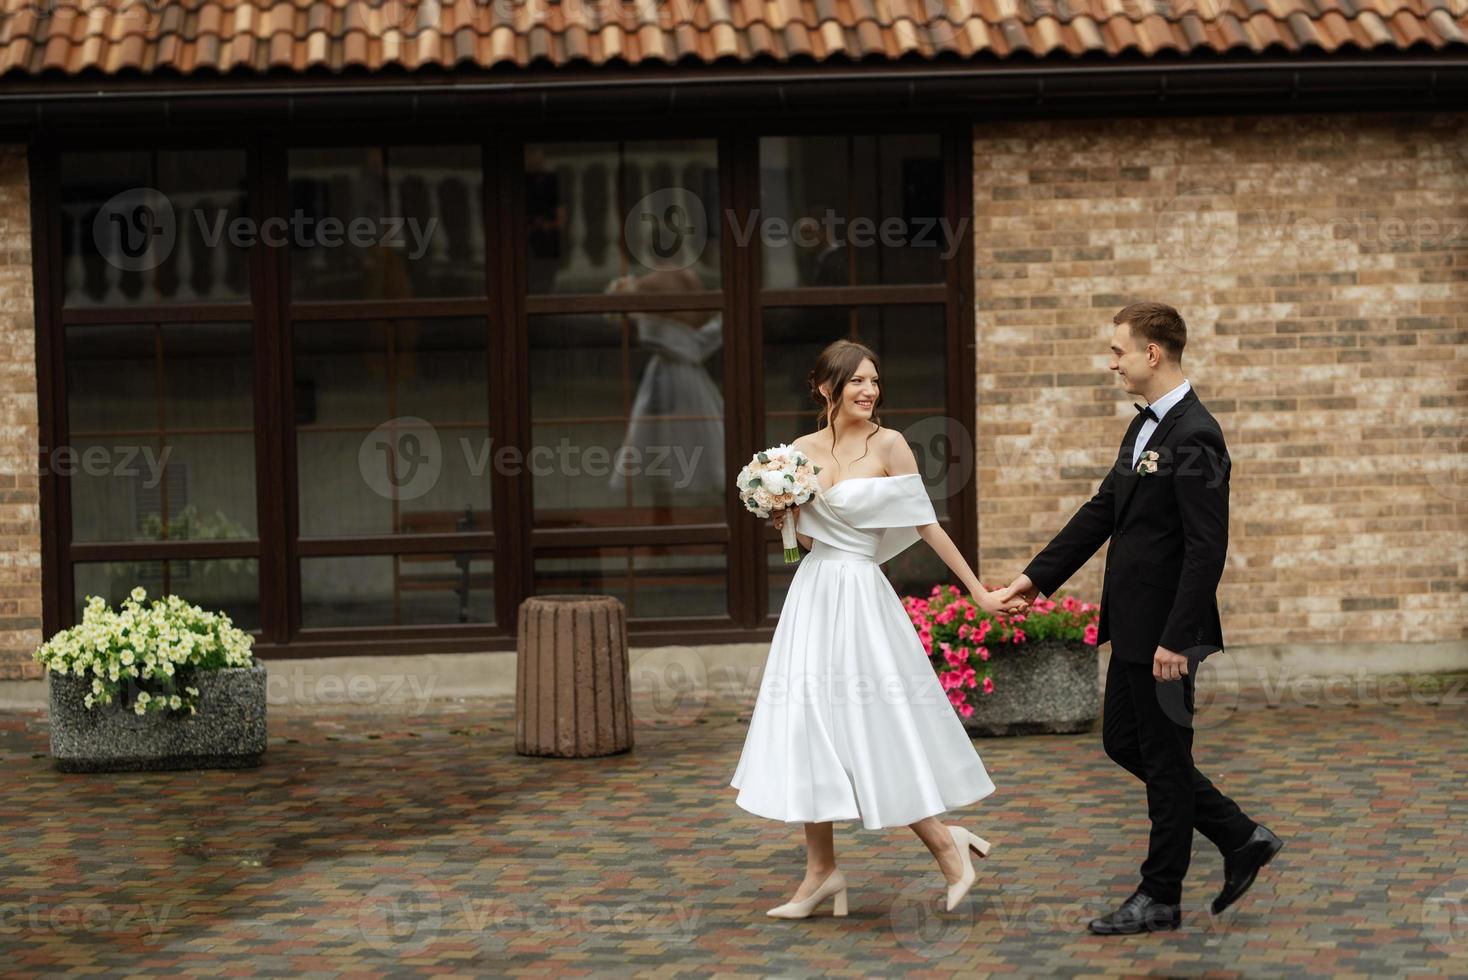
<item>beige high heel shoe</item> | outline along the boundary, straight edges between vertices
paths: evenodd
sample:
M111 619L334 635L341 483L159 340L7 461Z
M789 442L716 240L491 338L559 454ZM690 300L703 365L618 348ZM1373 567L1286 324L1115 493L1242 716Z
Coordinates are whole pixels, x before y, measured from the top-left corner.
M991 846L986 840L971 833L964 828L952 825L945 825L964 860L964 869L963 876L959 881L947 886L946 910L951 912L970 890L977 876L972 859L968 853L969 849L975 850L982 859L988 856Z
M819 903L829 896L835 895L833 911L833 916L846 916L848 911L847 900L847 883L843 873L838 867L827 877L812 895L802 901L791 901L766 911L768 916L783 918L807 918Z

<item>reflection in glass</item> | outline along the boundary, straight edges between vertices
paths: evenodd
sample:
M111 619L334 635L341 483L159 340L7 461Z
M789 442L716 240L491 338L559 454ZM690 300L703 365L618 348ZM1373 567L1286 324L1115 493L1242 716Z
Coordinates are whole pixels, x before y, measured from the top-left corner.
M66 152L60 157L61 237L65 305L69 307L147 303L244 301L250 299L249 242L232 235L233 224L249 215L244 151L235 149L191 149L125 152Z
M197 540L254 537L258 532L255 484L251 326L232 323L75 326L66 327L68 421L74 454L64 463L70 471L72 540L81 541Z
M348 300L474 296L485 295L485 252L481 154L479 145L299 148L289 152L291 214L300 213L301 232L292 234L291 294L301 300Z
M300 531L301 535L392 534L491 529L491 483L485 324L476 318L363 322L315 321L294 324L294 384Z
M687 269L696 274L683 281L686 289L719 288L720 252L717 142L712 139L527 144L525 158L526 244L529 294L600 293L618 277L658 270Z
M466 552L449 554L415 554L302 558L300 567L301 581L302 626L310 628L471 623L494 624L494 591L492 555Z
M672 311L532 317L530 329L532 428L531 469L535 483L537 526L569 526L723 522L725 497L722 317L718 311Z
M671 507L680 488L696 496L717 497L722 493L724 478L724 406L721 387L708 370L708 361L722 349L722 312L671 312L635 312L624 316L634 324L634 342L651 354L641 371L624 438L614 457L628 465L614 466L609 482L611 490L625 495L630 480L643 484L636 489L652 495L660 507ZM618 281L618 292L642 294L675 291L681 281L697 281L690 269L666 272L658 271ZM665 473L652 465L662 455L678 466L689 460L687 476L679 479L670 465ZM624 315L611 315L610 321L619 324ZM640 473L635 465L638 460L646 464ZM704 465L698 465L701 454L708 455Z
M760 210L770 232L761 238L764 288L943 282L946 260L956 248L955 237L963 231L944 224L941 138L935 134L884 134L844 136L773 136L760 139Z
M73 565L74 604L73 613L76 623L81 623L88 595L101 595L115 611L134 587L141 586L149 593L144 605L165 594L175 594L209 612L221 612L229 616L235 626L248 631L260 629L258 561L253 557L211 559L173 559L166 561L133 561L81 562Z
M613 595L627 606L630 619L656 619L686 617L717 617L727 615L727 561L724 545L688 545L578 549L569 555L537 556L535 563L536 594L556 593Z

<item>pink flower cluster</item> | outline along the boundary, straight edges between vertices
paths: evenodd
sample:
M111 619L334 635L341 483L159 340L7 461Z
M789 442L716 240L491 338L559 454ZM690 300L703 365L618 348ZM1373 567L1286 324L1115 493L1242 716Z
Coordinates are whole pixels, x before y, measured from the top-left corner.
M1097 645L1099 610L1099 605L1080 601L1070 596L1064 596L1059 606L1063 611L1077 616L1088 613L1095 613L1083 628L1083 642L1093 646ZM1044 611L1053 611L1057 603L1051 600L1044 600L1047 607ZM1037 603L1031 608L1037 608L1041 603Z
M963 717L969 717L974 710L971 692L992 693L995 685L991 675L991 646L1014 647L1033 639L1075 639L1095 646L1100 606L1063 595L1059 601L1044 598L1032 604L1027 613L1008 615L986 613L956 587L935 585L927 597L907 596L902 602L950 701ZM1030 626L1028 633L1021 623Z

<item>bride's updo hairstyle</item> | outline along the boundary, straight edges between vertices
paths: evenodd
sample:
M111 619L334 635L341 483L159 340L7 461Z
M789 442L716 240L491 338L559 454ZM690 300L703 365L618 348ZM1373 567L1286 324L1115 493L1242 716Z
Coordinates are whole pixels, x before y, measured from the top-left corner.
M879 359L874 351L862 343L847 339L840 339L829 344L818 356L815 365L808 375L809 392L812 399L819 407L817 414L817 431L830 427L831 433L833 457L836 437L834 422L844 398L845 386L857 371L864 358L871 361L880 378L881 372ZM880 421L877 413L882 401L882 392L880 384L870 420L880 427ZM830 404L820 390L821 384L826 384L833 397ZM866 437L869 442L874 431Z

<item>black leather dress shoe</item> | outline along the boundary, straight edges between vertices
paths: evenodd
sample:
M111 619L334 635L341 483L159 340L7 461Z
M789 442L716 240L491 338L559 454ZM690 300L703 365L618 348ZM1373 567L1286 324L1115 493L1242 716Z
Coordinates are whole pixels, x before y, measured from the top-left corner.
M1088 927L1091 933L1102 935L1111 935L1172 930L1179 928L1181 921L1181 905L1170 905L1158 902L1139 891L1133 894L1115 911L1091 921Z
M1245 844L1225 856L1225 884L1211 906L1213 914L1219 914L1239 899L1252 885L1258 873L1283 847L1283 841L1264 826L1259 825Z

